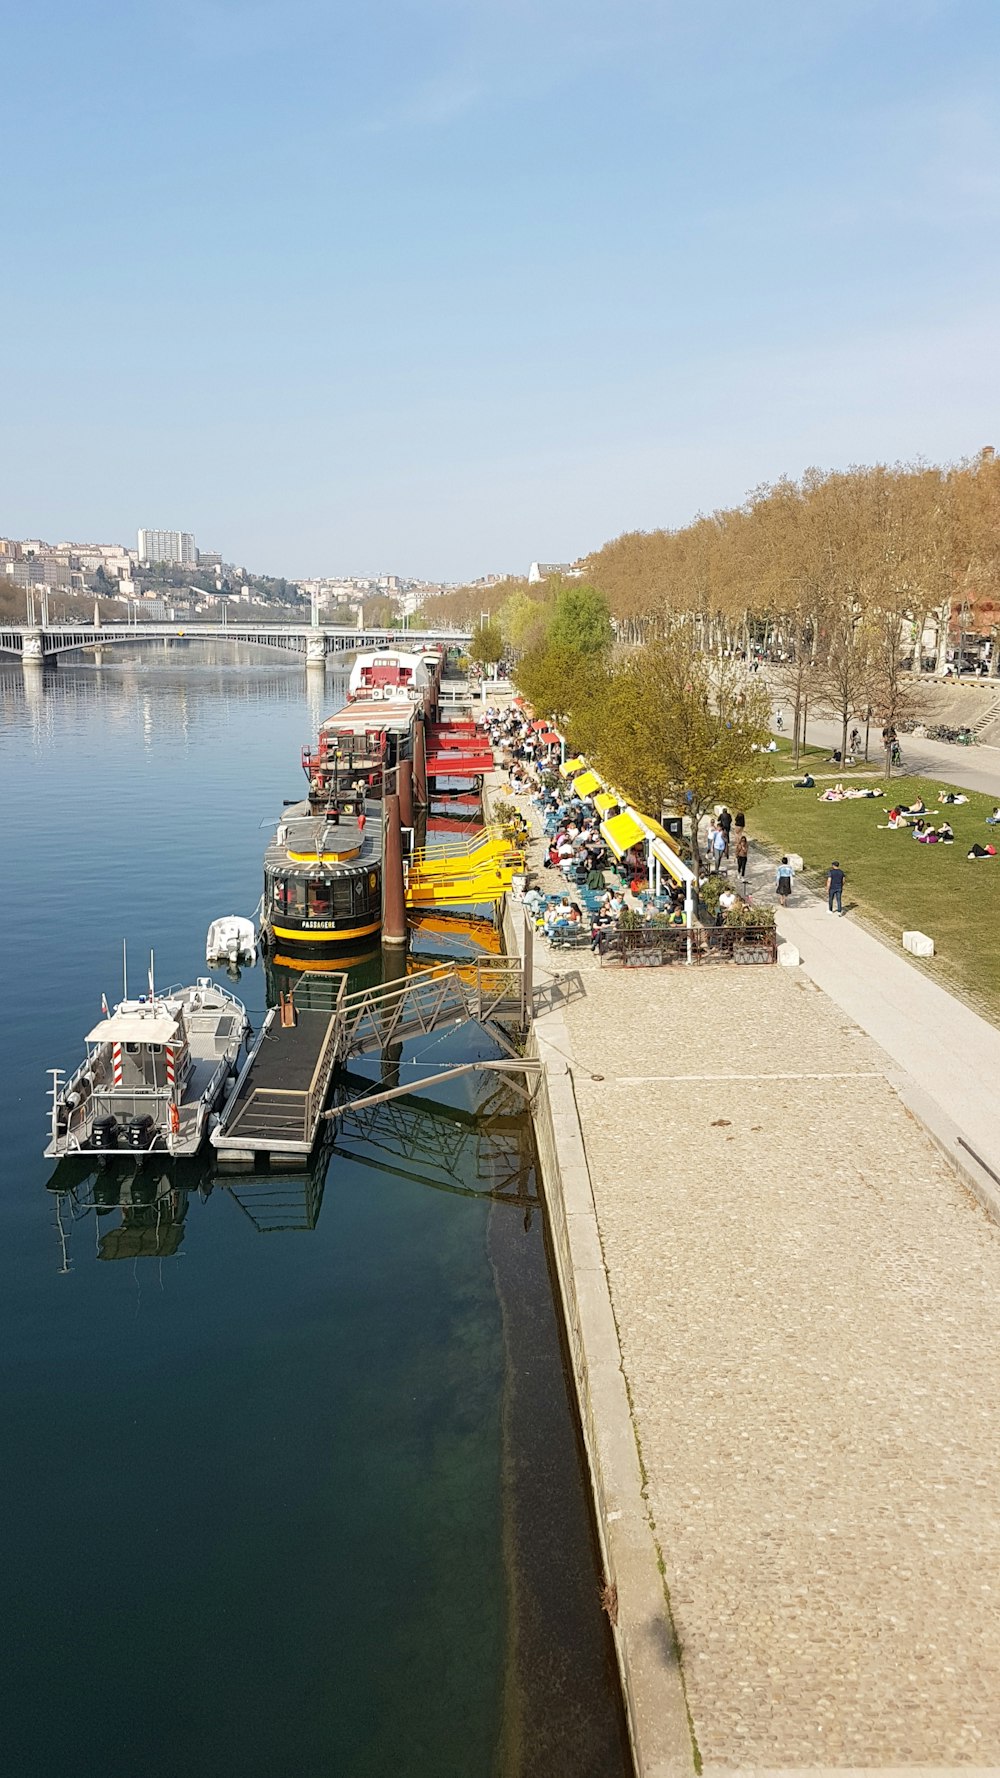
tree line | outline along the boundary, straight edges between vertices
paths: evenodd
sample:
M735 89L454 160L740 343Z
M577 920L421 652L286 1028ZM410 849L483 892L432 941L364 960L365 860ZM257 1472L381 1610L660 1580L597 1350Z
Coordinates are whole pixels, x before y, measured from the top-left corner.
M756 488L740 506L697 517L682 528L627 532L584 559L584 579L605 595L618 639L641 643L665 634L681 621L692 625L700 645L712 652L760 647L777 652L807 651L812 659L848 619L891 623L903 659L919 673L943 662L949 631L962 608L969 608L979 635L1000 625L1000 461L989 447L958 465L884 464L833 471L809 470L797 481L787 478ZM492 585L457 589L427 603L427 617L471 626L483 612L500 625L507 646L517 653L535 640L564 584L558 578L534 584L512 579Z
M608 601L600 589L580 580L561 583L535 622L531 642L516 662L517 685L538 713L556 724L573 752L581 752L627 801L657 818L667 808L690 817L694 854L697 862L700 820L720 802L737 811L758 802L768 779L772 756L765 751L769 738L770 700L766 687L749 676L735 655L716 661L703 650L691 626L676 625L641 648L622 646L615 638Z

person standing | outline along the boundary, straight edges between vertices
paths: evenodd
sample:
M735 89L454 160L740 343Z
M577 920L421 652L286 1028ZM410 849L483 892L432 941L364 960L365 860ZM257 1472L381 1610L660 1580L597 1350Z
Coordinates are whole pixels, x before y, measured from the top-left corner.
M723 806L718 817L718 823L725 836L725 855L729 857L731 827L733 818L727 807Z
M716 874L720 873L723 857L728 855L728 840L727 835L721 825L715 825L713 832L713 844Z
M842 903L842 896L845 874L838 861L833 861L829 870L826 884L828 895L828 908L832 913L836 902L836 912L842 916L843 912Z
M775 888L782 907L787 907L791 896L794 878L792 869L787 856L783 856L776 870Z
M711 816L706 837L705 850L709 873L710 875L716 867L716 857L715 840L718 829L715 818Z
M738 832L735 844L735 854L738 878L745 882L748 858L749 844L745 829L741 828Z

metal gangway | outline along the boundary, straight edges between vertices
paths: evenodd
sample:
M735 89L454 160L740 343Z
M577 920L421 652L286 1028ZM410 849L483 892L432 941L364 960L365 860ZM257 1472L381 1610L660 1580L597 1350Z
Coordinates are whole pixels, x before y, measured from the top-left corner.
M477 1068L521 1072L526 1067L502 1027L526 1030L531 1015L531 969L518 957L502 957L485 960L447 960L396 981L348 992L346 973L332 978L332 1008L288 1013L294 990L282 1009L271 1009L211 1137L221 1161L252 1165L258 1155L288 1159L310 1156L323 1117L342 1116L345 1106L326 1113L333 1075L354 1058L374 1053L392 1054L405 1040L435 1033L450 1025L473 1022L487 1027L507 1051L507 1061L456 1065L428 1078L427 1086ZM414 1088L393 1086L349 1102L353 1107L381 1102Z

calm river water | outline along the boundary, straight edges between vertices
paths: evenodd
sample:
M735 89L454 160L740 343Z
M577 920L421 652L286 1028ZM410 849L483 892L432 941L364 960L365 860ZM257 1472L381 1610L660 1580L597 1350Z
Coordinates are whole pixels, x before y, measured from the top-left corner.
M627 1773L614 1665L598 1601L598 1573L532 1171L531 1137L507 1092L487 1083L439 1102L402 1101L337 1134L336 1151L307 1173L274 1180L213 1180L207 1166L175 1179L167 1213L113 1204L84 1209L90 1180L57 1197L44 1159L46 1068L74 1065L105 994L119 998L121 941L128 939L135 989L153 944L161 985L203 974L204 933L213 916L255 908L265 827L302 787L298 749L343 697L343 681L264 664L256 651L203 645L24 678L18 666L0 667L0 767L8 905L0 936L4 1164L0 1170L0 1300L5 1471L0 1672L0 1770L26 1778L276 1778L597 1778ZM465 1032L436 1039L427 1062L488 1053L487 1039ZM266 999L259 968L237 988L258 1024ZM489 1186L521 1200L500 1204L480 1194Z

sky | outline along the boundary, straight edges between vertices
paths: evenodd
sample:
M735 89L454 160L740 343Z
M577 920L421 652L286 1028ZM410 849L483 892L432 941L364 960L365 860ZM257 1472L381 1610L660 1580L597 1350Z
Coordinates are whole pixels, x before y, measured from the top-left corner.
M1000 439L1000 6L993 0L516 0L41 0L4 13L1 119L0 535L134 543L137 526L190 529L201 547L275 575L393 572L452 581L577 557L625 530L680 525L786 473L879 460L954 460Z

